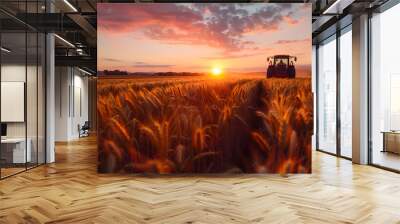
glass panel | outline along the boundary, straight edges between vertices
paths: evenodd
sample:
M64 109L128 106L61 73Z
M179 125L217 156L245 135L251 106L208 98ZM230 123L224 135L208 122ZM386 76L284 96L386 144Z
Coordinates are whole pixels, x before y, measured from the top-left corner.
M380 14L375 15L372 19L372 53L371 96L371 110L372 156L372 163L393 169L400 170L400 108L398 96L400 95L400 67L398 61L398 52L400 52L400 44L399 46L400 33L392 27L397 27L397 24L400 19L400 5L397 5L392 8Z
M46 57L45 50L45 35L39 32L38 39L39 37L38 44L38 75L37 79L38 83L38 164L42 164L45 163L45 61Z
M2 33L1 38L2 48L7 50L1 50L2 55L1 58L1 115L2 128L1 153L2 168L1 172L3 177L11 175L21 171L25 170L26 162L31 160L30 151L26 149L26 135L25 102L26 80L27 69L26 64L26 32L16 33Z
M318 49L318 149L325 151L332 153L336 153L336 41L335 37L332 37L331 41L320 45Z
M38 127L38 106L37 108L38 100L38 58L38 35L36 30L27 29L27 66L26 95L27 131L27 150L31 152L30 155L30 159L28 159L27 167L29 168L37 166L38 160L38 141L37 137ZM38 5L37 1L27 2L26 13L38 13ZM28 18L30 22L34 24L38 22L37 19L39 17L31 17L33 18Z
M37 115L38 117L37 97L38 99L37 91L38 69L37 65L38 61L38 51L37 47L38 43L38 37L36 32L30 32L26 34L28 39L27 44L28 53L27 58L27 92L26 97L27 109L27 142L28 146L27 149L31 151L30 156L31 157L28 161L28 167L33 167L37 165L38 155L37 151L38 149L37 137L38 127L38 123Z
M352 34L351 30L341 35L340 40L340 98L340 110L341 132L341 155L347 157L352 158Z
M2 178L16 173L45 162L45 76L44 72L45 58L45 35L34 30L32 30L22 22L12 18L0 11L0 24L1 56L0 60L1 70L1 104L2 140L0 146L0 177ZM43 13L45 10L45 0L39 1L0 1L0 6L15 15L22 16L24 12L31 13ZM30 22L35 23L31 18Z

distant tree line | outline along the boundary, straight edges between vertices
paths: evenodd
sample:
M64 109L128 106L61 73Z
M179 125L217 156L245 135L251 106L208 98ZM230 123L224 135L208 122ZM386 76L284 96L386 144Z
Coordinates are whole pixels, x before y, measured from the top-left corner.
M124 71L116 70L111 71L107 70L104 70L103 73L105 75L114 75L119 76L128 75L128 72Z
M202 73L198 73L186 72L156 72L158 73L153 73L153 75L158 76L195 76L202 75Z
M111 70L104 70L101 75L121 76L134 75L143 75L162 76L198 76L203 75L202 73L184 72L138 72L130 73L126 71L115 70L109 71Z

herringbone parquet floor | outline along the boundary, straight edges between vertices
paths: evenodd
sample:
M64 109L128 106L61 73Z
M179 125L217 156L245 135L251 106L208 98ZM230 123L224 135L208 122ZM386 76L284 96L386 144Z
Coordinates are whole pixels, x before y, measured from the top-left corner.
M339 159L316 151L313 156L313 175L292 175L285 177L274 175L199 176L152 176L148 177L122 174L100 175L96 173L96 165L97 157L94 137L80 141L57 145L57 163L40 167L10 178L0 181L0 223L211 223L382 223L400 223L400 175L367 166L352 165L350 161Z

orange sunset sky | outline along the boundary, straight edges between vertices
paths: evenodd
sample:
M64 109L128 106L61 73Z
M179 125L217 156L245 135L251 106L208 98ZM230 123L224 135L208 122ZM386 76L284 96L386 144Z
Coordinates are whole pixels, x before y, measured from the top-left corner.
M266 57L278 54L288 54L298 57L297 66L306 65L311 66L311 4L285 3L274 4L270 3L235 4L231 3L224 4L218 3L187 3L183 4L161 3L126 4L111 4L103 3L98 5L98 70L113 70L117 69L132 72L206 72L216 66L221 67L224 71L241 72L265 72L267 65Z

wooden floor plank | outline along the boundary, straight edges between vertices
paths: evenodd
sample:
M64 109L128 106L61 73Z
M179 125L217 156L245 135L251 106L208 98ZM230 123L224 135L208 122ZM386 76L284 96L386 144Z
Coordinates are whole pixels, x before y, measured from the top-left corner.
M368 166L355 165L348 161L318 152L313 152L313 175L290 175L286 177L278 175L235 175L197 176L193 175L177 176L151 176L118 174L97 174L96 168L97 154L95 138L87 138L65 144L56 144L56 163L40 167L0 181L0 223L400 223L400 175Z

